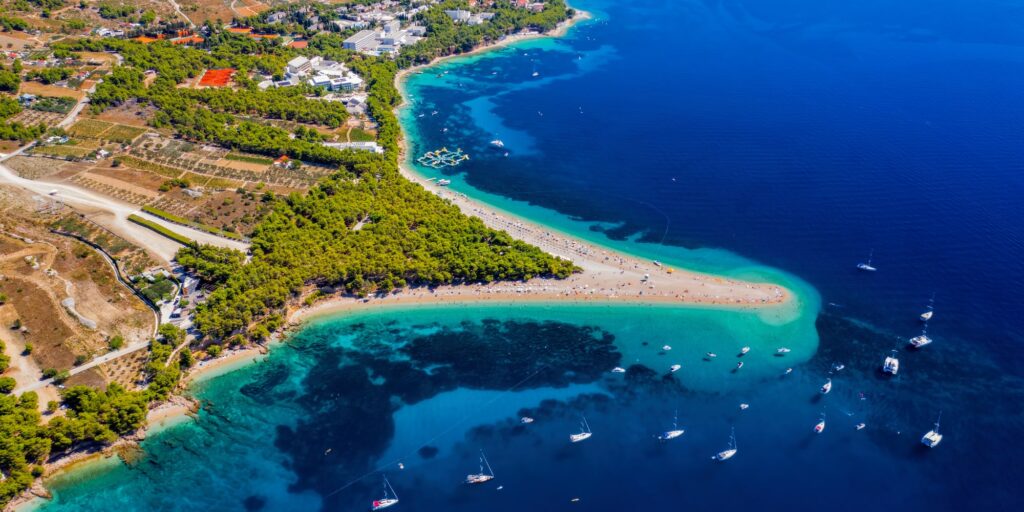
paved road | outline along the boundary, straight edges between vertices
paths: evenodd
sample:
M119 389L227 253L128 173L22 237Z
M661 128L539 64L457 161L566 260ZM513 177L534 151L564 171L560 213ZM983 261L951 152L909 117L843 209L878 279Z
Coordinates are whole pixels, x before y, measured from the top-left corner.
M139 350L147 349L150 341L146 341L136 342L116 351L107 353L79 366L71 368L69 371L70 375L75 375L105 363L135 352ZM36 391L47 386L54 384L53 379L44 379L14 390L15 395L30 391Z

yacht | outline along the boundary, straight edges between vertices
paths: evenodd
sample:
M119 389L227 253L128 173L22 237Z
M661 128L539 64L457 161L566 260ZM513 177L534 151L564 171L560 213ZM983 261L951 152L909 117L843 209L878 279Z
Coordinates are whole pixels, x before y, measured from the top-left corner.
M392 506L398 504L399 500L391 485L385 475L384 480L384 497L378 500L374 500L372 503L372 509L373 511L384 509Z
M735 436L734 429L733 429L730 436L730 441L729 448L718 453L712 457L713 460L720 461L724 461L728 460L734 456L737 452L737 445Z
M824 385L820 388L820 392L823 394L827 394L831 391L832 387L832 380L828 379Z
M481 449L480 464L479 473L467 475L465 482L468 484L475 484L484 483L493 479L494 479L494 473ZM483 471L485 466L486 466L487 472Z
M883 365L883 372L888 373L892 375L896 375L898 371L899 367L899 361L896 357L896 352L897 351L893 350L891 355L885 358Z
M739 355L741 355L741 356L746 354L752 349L748 346L743 346L745 347L742 347Z
M504 148L505 145L504 145L503 141L499 139L496 139L491 141L490 142L491 145L497 148Z
M677 411L674 417L672 430L664 432L658 436L658 439L663 441L672 440L684 434L684 430L678 428L677 420L678 415Z
M932 343L933 341L926 333L926 329L924 329L921 334L910 339L909 342L914 348L920 348L927 345Z
M928 322L932 317L934 312L933 309L934 297L934 293L931 299L930 298L929 304L926 311L919 316L921 322Z
M673 373L674 373L681 369L681 365L677 364L675 364L670 367L670 372Z
M873 272L878 269L872 265L873 249L869 255L867 263L858 263L856 267L861 270Z
M570 442L575 443L580 442L590 438L592 435L589 425L583 416L581 424L581 432L577 434L570 435Z
M814 426L814 432L818 434L822 433L824 430L826 425L824 417L824 415L822 415L822 417L818 423Z
M933 429L929 431L922 437L921 442L926 446L933 448L938 445L941 441L943 437L939 432L940 421L941 417L941 412L939 418L935 423Z

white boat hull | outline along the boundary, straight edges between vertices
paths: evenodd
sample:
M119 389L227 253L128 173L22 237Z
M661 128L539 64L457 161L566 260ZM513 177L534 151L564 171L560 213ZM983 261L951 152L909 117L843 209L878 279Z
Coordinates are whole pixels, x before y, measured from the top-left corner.
M730 449L718 453L712 458L718 461L725 461L730 459L737 453L737 449Z
M673 431L668 431L658 436L658 439L663 440L669 440L677 438L684 434L684 430L671 430Z
M573 443L581 442L589 439L593 433L585 432L583 433L570 435L570 441Z

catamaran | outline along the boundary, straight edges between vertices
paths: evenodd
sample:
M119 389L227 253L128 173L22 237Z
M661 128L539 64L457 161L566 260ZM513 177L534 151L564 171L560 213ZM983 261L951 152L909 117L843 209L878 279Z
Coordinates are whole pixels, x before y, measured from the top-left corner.
M672 430L666 431L659 435L657 439L664 441L674 439L684 434L684 430L678 428L677 422L678 416L677 411L674 417Z
M869 255L867 263L858 263L856 267L861 270L873 272L878 269L872 265L873 249Z
M922 437L921 442L926 446L933 448L939 444L943 437L939 432L941 413L936 421L933 429L928 432Z
M932 343L933 341L926 333L927 329L926 327L923 329L921 334L910 339L909 342L914 348L920 348L927 345Z
M821 394L827 394L831 391L832 387L832 380L829 378L820 389Z
M393 488L385 476L384 479L384 497L378 500L374 500L372 503L372 510L374 511L383 509L398 504L399 500Z
M891 355L885 358L883 365L883 372L888 373L892 375L896 375L898 371L899 367L899 361L896 357L896 350L893 350Z
M737 452L737 446L734 429L732 429L730 437L730 441L729 448L718 453L712 457L713 460L720 461L725 461L733 457Z
M470 484L477 484L484 483L495 478L494 473L481 449L480 458L480 464L479 473L467 475L465 483ZM486 465L487 472L483 471Z
M569 436L572 443L580 442L590 438L593 435L587 422L585 417L582 417L581 428L581 432L577 434L572 434Z

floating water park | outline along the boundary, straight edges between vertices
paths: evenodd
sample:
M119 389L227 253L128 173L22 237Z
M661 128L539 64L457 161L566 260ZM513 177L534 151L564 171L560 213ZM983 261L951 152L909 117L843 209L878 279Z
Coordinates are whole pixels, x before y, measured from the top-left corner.
M469 155L463 152L460 147L453 151L445 147L440 148L440 149L428 152L417 159L417 162L424 166L428 166L432 168L454 167L469 159Z

